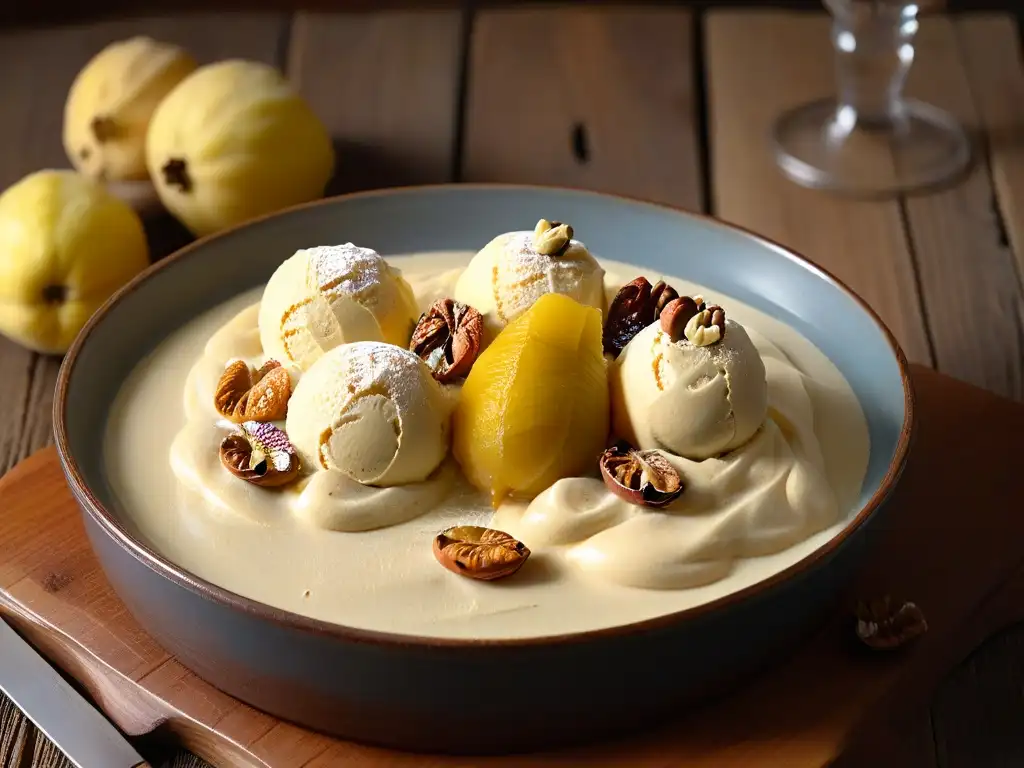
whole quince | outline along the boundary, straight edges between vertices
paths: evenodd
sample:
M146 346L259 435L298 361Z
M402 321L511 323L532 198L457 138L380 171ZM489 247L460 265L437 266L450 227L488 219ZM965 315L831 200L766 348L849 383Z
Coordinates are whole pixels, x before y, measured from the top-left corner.
M78 74L69 91L64 110L63 141L66 153L76 169L90 177L113 181L146 179L145 143L150 120L157 106L176 85L198 67L198 63L183 49L142 35L108 45L92 58Z
M91 315L110 295L149 264L148 248L143 226L137 214L125 203L111 195L102 184L70 170L44 170L31 174L0 194L0 332L24 346L43 353L63 354Z
M334 168L334 151L330 135L305 101L295 92L280 72L265 64L239 60L229 60L199 68L175 88L158 107L147 136L147 165L163 205L195 234L201 236L289 206L321 197Z

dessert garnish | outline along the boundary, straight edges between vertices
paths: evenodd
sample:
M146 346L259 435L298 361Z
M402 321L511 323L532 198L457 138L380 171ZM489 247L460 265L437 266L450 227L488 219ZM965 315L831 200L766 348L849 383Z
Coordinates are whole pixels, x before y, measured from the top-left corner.
M252 421L246 421L239 425L240 432L226 437L220 445L220 457L223 464L233 475L260 487L277 487L287 484L298 475L300 464L298 457L285 432L269 423Z
M641 276L626 284L619 290L608 308L603 331L603 348L605 353L617 357L633 337L646 327L657 320L674 300L678 299L678 293L669 285L660 280L652 287L649 281Z
M652 286L645 277L638 277L618 290L608 309L603 331L603 351L617 357L633 337L651 322L653 313L651 304Z
M420 318L413 332L409 349L426 362L436 380L443 383L467 375L480 351L483 331L483 320L481 314L472 307L449 298L436 300Z
M433 541L433 552L439 563L449 570L460 575L479 580L493 580L509 576L518 570L532 553L525 545L505 532L480 526L455 526L439 533Z
M573 229L570 225L555 221L551 222L545 219L539 219L534 231L534 249L540 254L550 256L560 256L568 249L574 233Z
M857 622L856 632L861 641L875 650L887 650L896 648L906 644L927 632L928 628L927 622L921 609L912 602L904 602L899 605L893 602L889 595L880 598L859 602L856 611Z
M276 360L269 360L256 371L242 360L236 360L227 366L218 383L214 399L215 408L221 415L235 423L250 421L266 422L285 418L288 401L291 395L291 384L289 374Z
M704 307L689 319L684 329L684 335L694 346L707 346L719 342L724 338L726 329L725 324L725 314L723 309L715 304L707 308L702 302L698 307Z
M672 300L664 308L660 316L660 326L663 332L668 335L672 343L684 338L685 329L690 320L699 312L698 305L692 297L684 296Z
M668 304L679 297L678 293L674 288L663 281L659 280L652 288L651 293L651 300L654 307L654 315L653 320L657 320L661 315Z
M604 451L599 460L601 473L606 486L619 497L635 505L657 508L665 506L679 497L685 489L680 475L667 459L657 450L638 450L623 441Z

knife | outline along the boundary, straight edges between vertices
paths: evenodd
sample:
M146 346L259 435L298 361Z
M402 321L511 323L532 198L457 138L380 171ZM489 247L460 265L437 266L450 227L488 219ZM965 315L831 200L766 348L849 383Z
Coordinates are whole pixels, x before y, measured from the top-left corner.
M76 768L145 768L149 765L106 718L83 698L25 641L0 618L0 688L27 716L68 758Z

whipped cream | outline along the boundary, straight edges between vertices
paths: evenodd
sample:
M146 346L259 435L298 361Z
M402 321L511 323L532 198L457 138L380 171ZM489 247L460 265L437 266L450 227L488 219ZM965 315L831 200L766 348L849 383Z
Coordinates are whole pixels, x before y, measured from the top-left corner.
M137 534L178 565L224 588L289 611L350 626L436 637L511 638L544 636L621 625L700 605L770 577L816 549L840 531L859 504L868 451L867 429L854 395L833 365L810 343L778 321L727 297L716 297L748 334L764 362L768 408L766 423L745 445L721 459L672 459L688 488L675 504L660 512L630 506L608 492L595 476L563 479L528 503L506 503L494 514L487 498L467 485L449 456L424 480L391 487L364 485L336 471L319 471L275 492L239 481L220 465L216 447L235 427L219 421L211 399L227 360L242 359L257 367L264 360L256 326L260 293L255 290L217 307L164 340L130 375L111 410L104 450L116 511ZM460 578L437 565L429 546L436 532L454 524L493 525L521 537L534 553L521 572L497 585ZM392 259L414 287L420 308L450 292L470 254L431 254ZM604 261L606 297L644 270ZM706 288L666 276L679 293L708 295ZM154 461L153 444L168 446L169 462Z
M566 478L555 483L527 505L508 505L497 512L493 524L532 546L568 545L564 554L575 566L592 575L628 585L647 588L690 588L718 581L730 572L738 559L774 554L837 522L841 506L829 483L814 424L814 410L803 374L795 369L776 346L761 337L757 344L767 358L764 368L771 383L766 419L748 442L722 457L693 460L661 451L682 477L685 490L678 500L658 510L633 506L611 493L598 478ZM663 422L681 416L664 412ZM726 338L740 328L727 329Z

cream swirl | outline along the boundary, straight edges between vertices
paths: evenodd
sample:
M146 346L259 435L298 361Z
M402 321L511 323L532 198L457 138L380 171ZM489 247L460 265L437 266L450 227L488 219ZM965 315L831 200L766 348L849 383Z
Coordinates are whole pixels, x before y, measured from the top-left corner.
M421 480L397 487L378 487L361 484L340 471L321 469L282 489L265 489L238 480L221 465L218 451L220 442L235 429L234 425L220 418L213 405L217 384L228 360L241 359L256 367L264 361L257 326L258 304L253 304L240 312L211 336L198 360L190 368L184 389L185 424L175 435L170 448L170 465L175 476L185 489L201 498L222 517L264 525L275 525L290 517L316 528L346 532L365 531L399 524L434 510L450 493L458 474L448 461L431 471L438 463L434 460ZM301 382L301 372L292 367L293 377ZM444 401L437 406L446 412L451 405Z
M776 347L759 338L768 384L768 419L748 442L724 456L696 461L663 452L684 479L685 493L665 509L653 510L631 505L608 491L600 480L593 478L568 478L558 481L526 505L507 505L496 513L494 524L533 547L563 546L566 559L584 572L615 583L646 588L689 588L708 584L727 576L738 559L777 553L838 521L840 507L828 480L814 425L814 407L803 376Z

